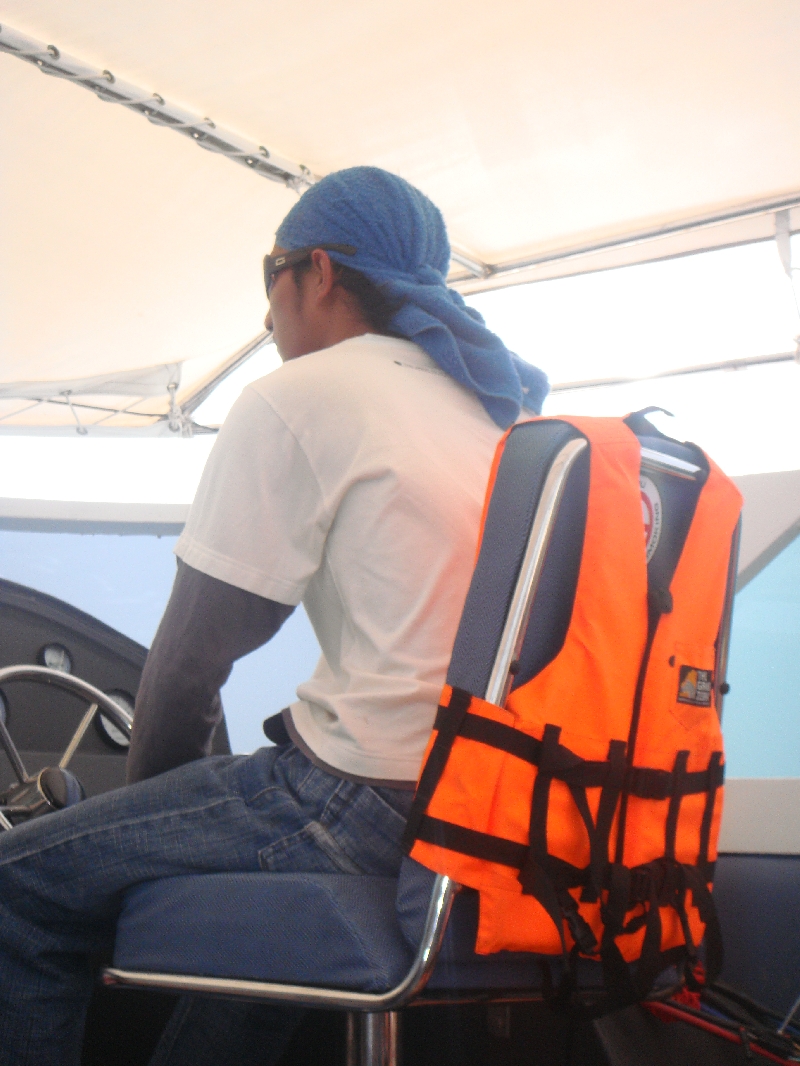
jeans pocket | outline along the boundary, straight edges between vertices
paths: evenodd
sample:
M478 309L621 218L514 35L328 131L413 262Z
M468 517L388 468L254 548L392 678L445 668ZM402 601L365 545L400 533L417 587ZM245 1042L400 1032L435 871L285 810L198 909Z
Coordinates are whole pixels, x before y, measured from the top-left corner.
M279 840L259 851L259 865L264 870L274 872L307 872L361 874L365 872L340 847L332 836L319 822L311 821L298 831Z

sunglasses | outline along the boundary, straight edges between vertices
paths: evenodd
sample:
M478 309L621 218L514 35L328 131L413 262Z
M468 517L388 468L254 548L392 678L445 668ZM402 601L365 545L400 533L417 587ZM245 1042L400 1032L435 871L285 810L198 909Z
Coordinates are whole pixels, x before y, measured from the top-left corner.
M263 269L264 281L267 297L269 297L276 277L279 273L288 268L298 265L311 258L312 253L318 249L337 252L350 256L355 255L357 250L354 246L346 244L319 244L275 255L265 255L263 262Z

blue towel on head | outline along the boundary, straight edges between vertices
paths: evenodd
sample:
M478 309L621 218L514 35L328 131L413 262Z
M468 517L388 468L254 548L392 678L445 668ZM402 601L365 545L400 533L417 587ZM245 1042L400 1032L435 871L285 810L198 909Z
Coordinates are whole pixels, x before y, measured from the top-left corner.
M355 245L357 252L352 256L331 252L331 258L366 275L392 301L401 306L391 321L391 330L420 345L445 372L477 394L490 416L503 429L516 422L522 406L538 414L549 387L545 374L509 351L498 337L486 328L482 316L445 284L451 253L442 213L426 196L403 179L376 167L355 167L331 174L306 191L284 220L276 234L277 245L287 251L329 242Z

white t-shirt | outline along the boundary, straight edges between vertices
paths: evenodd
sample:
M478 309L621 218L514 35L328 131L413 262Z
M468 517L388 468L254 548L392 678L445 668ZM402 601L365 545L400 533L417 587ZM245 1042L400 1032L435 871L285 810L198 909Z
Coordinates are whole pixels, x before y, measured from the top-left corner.
M423 350L409 341L368 334L291 361L245 389L227 418L209 458L176 554L193 568L245 590L292 606L303 602L323 652L313 676L298 687L291 714L294 730L313 755L344 773L372 779L410 781L417 779L474 563L483 500L493 455L501 433L476 397L440 370Z

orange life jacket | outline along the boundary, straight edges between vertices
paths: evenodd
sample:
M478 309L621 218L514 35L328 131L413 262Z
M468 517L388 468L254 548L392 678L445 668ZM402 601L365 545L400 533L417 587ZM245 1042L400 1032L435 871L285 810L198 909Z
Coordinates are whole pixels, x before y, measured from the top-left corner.
M721 949L710 890L722 807L723 759L714 670L734 532L742 502L735 485L696 449L707 474L668 590L649 589L643 530L639 440L621 419L563 418L589 440L590 470L584 545L569 627L561 651L537 675L513 691L501 708L469 692L445 687L406 835L411 856L429 868L481 892L477 953L506 949L551 954L571 952L602 959L608 983L630 981L628 962L639 959L635 995L643 995L663 966L693 955L706 929L707 968L719 969ZM508 433L499 446L487 496L487 506Z

